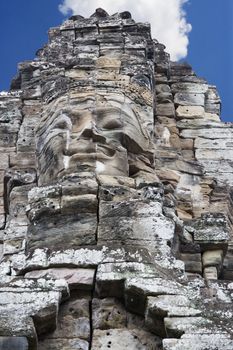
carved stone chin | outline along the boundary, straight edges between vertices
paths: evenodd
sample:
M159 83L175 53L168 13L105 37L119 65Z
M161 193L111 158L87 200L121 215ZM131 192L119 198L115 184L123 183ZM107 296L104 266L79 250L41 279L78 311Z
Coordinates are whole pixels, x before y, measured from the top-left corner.
M220 101L216 88L196 76L189 64L171 62L164 46L151 38L150 25L135 22L128 11L110 16L103 9L98 9L89 19L74 15L60 26L49 31L49 43L38 51L38 59L19 64L18 76L14 79L10 93L0 93L0 266L0 350L66 350L109 349L176 350L233 349L232 334L233 244L232 231L233 127L220 121Z

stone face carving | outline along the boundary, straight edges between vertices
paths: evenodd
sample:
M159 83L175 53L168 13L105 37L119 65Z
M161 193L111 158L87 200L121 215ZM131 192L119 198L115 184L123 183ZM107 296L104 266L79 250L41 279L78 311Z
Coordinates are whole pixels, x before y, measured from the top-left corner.
M153 161L153 107L144 103L145 107L141 106L140 101L136 102L125 94L125 89L131 87L132 90L144 90L148 97L152 99L151 90L147 88L143 89L137 81L137 74L131 85L129 75L120 75L120 67L121 61L113 58L100 57L95 60L95 67L89 79L83 80L81 92L79 87L76 92L75 86L61 97L49 103L48 107L43 111L42 118L36 131L36 135L38 158L38 163L40 171L39 184L46 184L69 173L87 171L102 174L128 176L132 171L129 161L131 157L137 157L139 162L145 163L145 167L150 166ZM74 81L78 78L78 69L73 69L72 77ZM106 85L107 79L114 79L112 88ZM136 63L131 69L137 71Z
M233 286L232 249L232 126L219 121L220 101L215 88L196 76L188 64L171 62L164 46L151 38L149 24L135 23L128 11L111 16L99 8L90 18L72 17L60 26L49 31L49 43L37 53L37 60L20 63L18 76L13 80L10 93L0 93L0 257L0 349L85 349L232 349L232 290Z

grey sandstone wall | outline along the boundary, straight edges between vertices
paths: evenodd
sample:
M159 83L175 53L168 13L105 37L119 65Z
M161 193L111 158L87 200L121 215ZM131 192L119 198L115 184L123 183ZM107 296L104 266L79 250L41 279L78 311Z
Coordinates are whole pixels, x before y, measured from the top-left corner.
M155 350L233 350L232 306L233 288L232 186L233 182L233 126L220 121L220 101L216 88L197 76L188 64L171 62L164 46L151 38L149 24L135 23L128 11L111 16L99 8L89 19L74 15L59 27L50 29L48 45L38 51L36 60L20 63L9 93L0 93L0 343L0 350L94 350L103 349L122 350L126 349Z

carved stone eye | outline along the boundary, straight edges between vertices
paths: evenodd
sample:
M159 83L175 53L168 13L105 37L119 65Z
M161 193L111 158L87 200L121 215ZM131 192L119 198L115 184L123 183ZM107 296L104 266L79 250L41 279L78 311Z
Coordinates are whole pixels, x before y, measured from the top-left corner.
M112 130L113 129L117 129L122 127L122 124L120 120L114 119L109 119L104 122L103 123L103 128Z

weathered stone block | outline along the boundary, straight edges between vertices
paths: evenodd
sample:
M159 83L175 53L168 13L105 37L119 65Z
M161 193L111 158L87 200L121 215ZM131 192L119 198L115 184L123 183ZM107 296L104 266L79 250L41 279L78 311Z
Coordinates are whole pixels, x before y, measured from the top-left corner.
M205 267L203 271L203 277L207 280L217 280L218 278L218 272L216 267L212 266L210 267Z
M222 264L223 256L223 251L221 250L214 250L210 251L205 251L202 256L202 260L204 268L205 267L215 266L219 266Z
M1 154L0 159L0 170L6 170L8 168L9 164L9 156L6 154Z
M128 177L118 176L99 175L98 176L97 178L100 185L103 186L115 187L124 186L128 187L133 188L135 187L135 183L134 179Z
M220 159L227 160L231 160L233 157L233 148L228 148L227 151L223 148L224 149L214 149L214 151L210 149L206 149L200 148L201 149L197 149L195 153L196 154L196 158L201 161L202 159L206 160L205 159L211 160L210 159L216 160Z
M217 334L190 334L182 336L181 339L164 339L163 342L163 346L164 350L179 350L190 349L195 350L208 349L229 350L231 349L233 345L233 341L227 337L224 333L221 333Z
M29 350L27 338L23 337L0 337L0 350Z
M35 270L31 272L26 273L25 276L27 278L37 279L41 278L52 279L56 280L57 279L65 279L67 282L70 288L71 289L92 290L92 289L94 285L94 280L95 270L93 269L70 268L52 268L54 269L40 270Z
M140 171L136 174L135 178L135 182L136 188L140 188L138 189L148 186L155 187L160 187L161 183L161 182L159 178L156 174L149 173L141 171Z
M76 349L83 350L88 350L89 348L89 344L87 341L79 339L77 337L73 339L48 339L40 340L38 343L38 350L61 350L59 349L66 350L78 350Z
M171 317L175 317L182 316L187 317L199 315L201 314L201 310L196 309L193 302L189 300L188 296L180 295L161 295L163 296L151 297L147 297L147 306L148 312L152 315L162 318L167 317L165 316Z
M201 255L200 253L194 254L189 254L185 253L187 254L181 254L180 258L185 262L185 270L188 272L195 272L201 274L202 274L202 268Z
M80 195L78 196L89 194L97 195L98 187L98 185L97 180L92 178L89 173L75 173L73 174L67 175L63 180L62 178L61 185L62 195L65 196L75 196Z
M97 204L98 206L97 197L94 195L90 194L87 194L83 195L79 195L73 196L75 195L66 196L62 196L61 201L61 213L63 214L78 213L97 213Z
M184 333L188 332L193 333L197 332L197 330L202 328L204 330L206 326L206 328L211 327L211 321L206 318L199 316L195 317L191 316L192 317L166 317L164 320L165 327L167 335L170 338L176 337L177 338L181 337Z
M178 106L178 108L176 110L176 115L178 119L187 119L200 118L204 116L204 107L200 106L190 106L186 105L188 106Z
M116 299L111 298L99 299L94 298L92 301L92 324L94 329L102 329L102 330L118 328L125 328L127 323L127 315L125 310L122 304Z
M4 193L4 183L0 183L0 197L3 197ZM3 209L2 211L3 208L3 206L0 207L1 208L2 208L1 210L0 208L0 212L2 215Z
M195 148L197 149L201 149L206 150L211 149L213 153L213 155L211 156L211 160L212 158L214 159L215 157L214 152L215 154L216 150L224 150L232 151L233 144L232 143L229 139L213 139L203 138L197 137L195 140ZM210 158L206 158L209 160ZM202 152L199 153L202 154Z
M139 349L152 350L156 350L160 342L158 338L145 331L137 329L126 330L120 329L111 329L107 330L95 330L94 332L92 345L93 349L100 350L98 349L110 348L116 350Z
M19 153L19 152L16 154L10 154L9 160L9 164L11 167L26 168L30 167L29 168L37 166L36 165L36 158L34 153L29 153L23 152Z
M202 94L206 93L208 89L208 85L206 84L191 83L185 82L181 82L183 83L178 83L172 84L171 88L173 93L181 92L190 93L197 93Z
M194 241L202 245L207 250L209 246L213 251L213 248L217 249L219 248L221 249L225 247L229 238L229 232L227 227L226 218L224 214L216 213L214 214L203 214L201 218L194 221L192 226L194 227Z
M175 108L173 103L165 103L161 104L158 104L156 108L156 113L158 116L162 116L173 117L175 116Z
M166 294L171 294L169 295L178 294L182 294L180 287L177 283L169 282L171 281L166 281L161 278L152 278L148 276L147 278L133 278L127 279L125 285L126 305L127 309L138 314L144 315L146 307L146 296L151 295L149 296L154 296Z
M176 93L174 98L174 102L176 105L187 106L199 106L204 107L205 101L205 95L200 93Z
M72 300L65 303L60 308L58 316L57 327L55 331L47 336L50 339L69 339L78 338L83 339L89 341L90 339L90 316L89 299L75 299L77 300Z
M77 248L84 245L95 245L96 243L97 218L96 214L91 214L87 215L83 214L77 214L75 215L57 215L51 216L49 220L45 218L38 220L37 225L30 225L28 232L29 249L34 250L38 248L50 248L58 250Z
M159 240L163 240L165 241L173 238L174 232L174 224L161 215L159 215L156 217L147 217L149 216L141 217L140 219L136 217L132 219L127 216L127 208L122 208L122 210L119 209L121 214L123 210L123 215L121 216L121 220L116 220L116 213L115 218L111 217L108 219L101 219L100 223L98 227L98 238L99 242L123 241L124 242L128 241L128 243L132 244L137 244L141 245L143 242L146 243L152 244ZM114 213L113 209L111 213ZM123 216L125 212L125 216Z
M155 88L156 88L156 92L157 94L162 93L170 93L171 91L171 89L169 85L167 84L157 84Z

